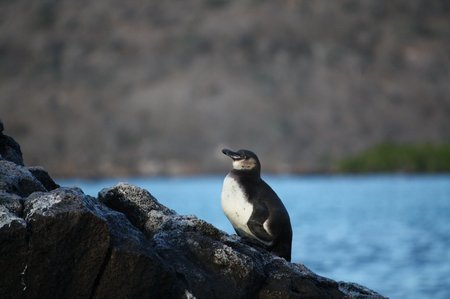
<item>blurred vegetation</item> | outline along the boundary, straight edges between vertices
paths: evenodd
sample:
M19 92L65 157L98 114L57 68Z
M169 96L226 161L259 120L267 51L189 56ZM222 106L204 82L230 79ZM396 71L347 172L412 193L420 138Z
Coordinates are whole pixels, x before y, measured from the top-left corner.
M404 144L382 143L364 151L353 157L345 159L339 163L338 170L345 172L389 172L394 171L417 172L446 172L450 171L450 144L433 145L429 144Z

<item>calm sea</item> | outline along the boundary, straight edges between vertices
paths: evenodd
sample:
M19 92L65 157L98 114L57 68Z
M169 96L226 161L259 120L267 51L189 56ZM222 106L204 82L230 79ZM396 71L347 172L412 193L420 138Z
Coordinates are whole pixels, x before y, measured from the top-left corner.
M293 261L303 263L318 274L341 281L357 282L392 298L421 298L450 299L450 175L377 175L373 176L266 176L265 179L279 195L290 214L294 233L293 248ZM80 186L85 193L96 197L99 190L114 185L120 181L137 185L150 191L160 202L182 214L192 214L229 233L235 233L220 208L220 194L223 177L204 177L158 178L132 178L94 181L72 180L58 181L65 186Z

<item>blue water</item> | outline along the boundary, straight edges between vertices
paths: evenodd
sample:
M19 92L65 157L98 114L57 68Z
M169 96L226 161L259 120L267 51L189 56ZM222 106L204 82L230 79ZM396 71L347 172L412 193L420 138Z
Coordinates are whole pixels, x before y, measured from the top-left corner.
M384 175L380 176L270 176L265 178L282 199L290 214L294 233L293 246L293 261L303 263L318 274L342 281L357 282L391 298L421 298L450 299L450 175ZM147 189L162 203L182 214L193 214L202 219L229 233L235 233L221 210L220 195L223 177L206 177L168 178L149 178L89 181L74 180L58 182L66 186L76 185L81 187L85 193L95 196L101 188L112 186L121 180Z

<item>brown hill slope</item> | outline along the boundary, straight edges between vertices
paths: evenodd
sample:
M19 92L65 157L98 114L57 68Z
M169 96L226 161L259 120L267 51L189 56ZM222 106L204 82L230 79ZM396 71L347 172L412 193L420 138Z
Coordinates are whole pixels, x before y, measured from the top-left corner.
M332 161L384 141L437 143L450 140L450 7L448 1L310 1L221 1L216 0L127 2L115 0L83 1L51 0L30 2L19 0L0 3L0 115L10 135L15 135L23 146L25 159L31 164L45 164L53 175L101 175L173 173L222 170L224 165L219 163L220 147L250 148L260 154L266 171L330 170Z

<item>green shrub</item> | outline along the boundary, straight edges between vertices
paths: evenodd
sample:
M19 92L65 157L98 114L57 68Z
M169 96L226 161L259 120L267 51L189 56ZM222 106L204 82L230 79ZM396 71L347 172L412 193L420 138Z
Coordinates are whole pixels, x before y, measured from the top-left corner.
M338 163L338 170L345 172L389 172L394 171L417 172L446 172L450 171L450 144L435 145L427 144L404 144L382 143L364 151L357 155L343 160Z

